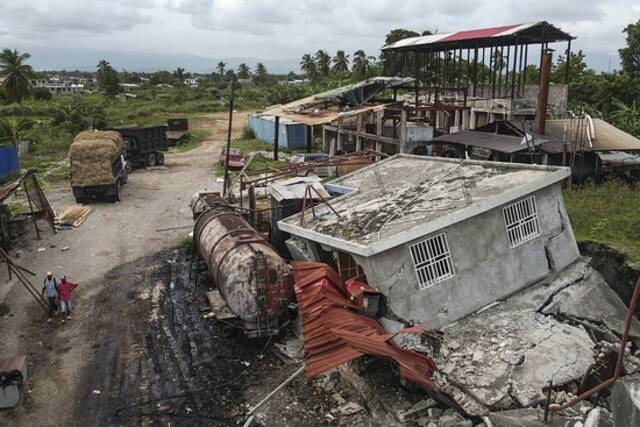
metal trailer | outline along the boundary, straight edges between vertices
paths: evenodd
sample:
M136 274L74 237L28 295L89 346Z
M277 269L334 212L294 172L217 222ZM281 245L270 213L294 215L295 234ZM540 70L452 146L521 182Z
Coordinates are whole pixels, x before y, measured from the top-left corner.
M124 156L124 152L123 152L112 161L112 170L114 178L114 183L104 185L82 186L72 186L73 194L77 203L85 203L91 200L106 200L112 202L120 201L120 189L122 185L126 184L128 179L127 162Z
M144 128L135 126L123 126L111 129L120 133L124 142L125 158L131 166L154 166L164 164L164 155L162 152L168 150L169 146L164 126L148 127Z
M173 147L184 138L189 131L188 119L184 118L180 118L176 119L167 119L166 133L168 141L169 146Z

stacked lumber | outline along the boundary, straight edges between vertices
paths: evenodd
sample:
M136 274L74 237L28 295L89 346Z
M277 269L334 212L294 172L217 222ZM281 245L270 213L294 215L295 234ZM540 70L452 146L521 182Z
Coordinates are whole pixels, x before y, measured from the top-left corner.
M78 227L83 223L91 212L91 208L90 207L78 204L76 204L68 207L59 215L55 218L55 225L57 229L66 229Z

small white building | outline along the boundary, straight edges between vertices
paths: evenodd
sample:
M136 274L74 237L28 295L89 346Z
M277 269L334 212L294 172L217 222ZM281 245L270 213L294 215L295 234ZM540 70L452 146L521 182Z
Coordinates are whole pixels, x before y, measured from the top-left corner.
M322 204L315 207L315 214L308 208L301 225L301 213L279 221L279 229L292 235L287 245L294 258L333 263L342 277L345 269L353 276L364 274L369 284L387 296L390 308L399 316L436 328L446 325L563 269L578 259L579 252L563 202L561 184L569 175L569 168L428 157L400 154L354 172L324 185L330 193L342 195L330 201L332 209Z
M126 93L130 93L138 90L142 88L140 84L130 83L120 83L119 85L122 89L122 91Z
M188 78L184 80L183 84L187 87L194 88L194 89L199 87L199 82L197 78Z

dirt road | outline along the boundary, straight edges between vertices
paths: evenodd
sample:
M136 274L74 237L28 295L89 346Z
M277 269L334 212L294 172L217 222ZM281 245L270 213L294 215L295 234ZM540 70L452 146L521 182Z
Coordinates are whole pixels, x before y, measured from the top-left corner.
M181 239L189 232L192 222L189 200L199 190L220 190L212 171L213 163L226 138L227 119L225 114L212 114L206 124L213 134L202 146L189 152L166 155L166 166L135 171L122 191L121 202L92 204L93 211L82 227L54 234L48 229L40 241L22 237L16 261L37 273L34 284L39 285L47 270L53 270L57 276L65 274L80 285L75 296L77 307L74 318L65 324L47 324L45 314L20 285L0 277L0 299L11 311L0 318L0 352L2 356L28 355L30 371L23 400L15 410L0 412L0 425L68 425L141 424L160 420L168 415L177 423L226 425L235 424L239 418L238 403L253 397L250 377L242 373L267 371L279 362L261 353L261 349L240 339L229 339L226 331L201 319L206 308L203 296L185 276L186 253L179 248ZM69 187L46 193L54 208L59 212L74 202ZM246 122L246 113L234 116L234 132L238 135ZM270 373L266 388L288 373L286 366L280 366L281 373ZM323 405L311 396L307 406L321 410ZM154 403L126 408L150 398ZM279 418L286 416L286 410L277 409ZM256 399L263 390L257 387Z

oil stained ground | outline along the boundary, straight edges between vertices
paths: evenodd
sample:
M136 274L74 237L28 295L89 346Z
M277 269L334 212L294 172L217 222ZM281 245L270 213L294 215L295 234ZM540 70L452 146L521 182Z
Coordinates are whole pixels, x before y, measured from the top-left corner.
M109 284L100 295L89 329L94 332L91 361L83 377L73 418L77 425L243 425L248 406L257 402L300 366L286 364L274 355L265 340L250 341L246 339L234 329L205 316L209 311L206 299L207 286L203 282L196 287L188 277L188 256L183 249L175 249L125 265L111 271L105 279ZM322 395L303 377L299 377L269 402L258 422L268 426L302 425L315 426L324 424L330 408L327 396Z

